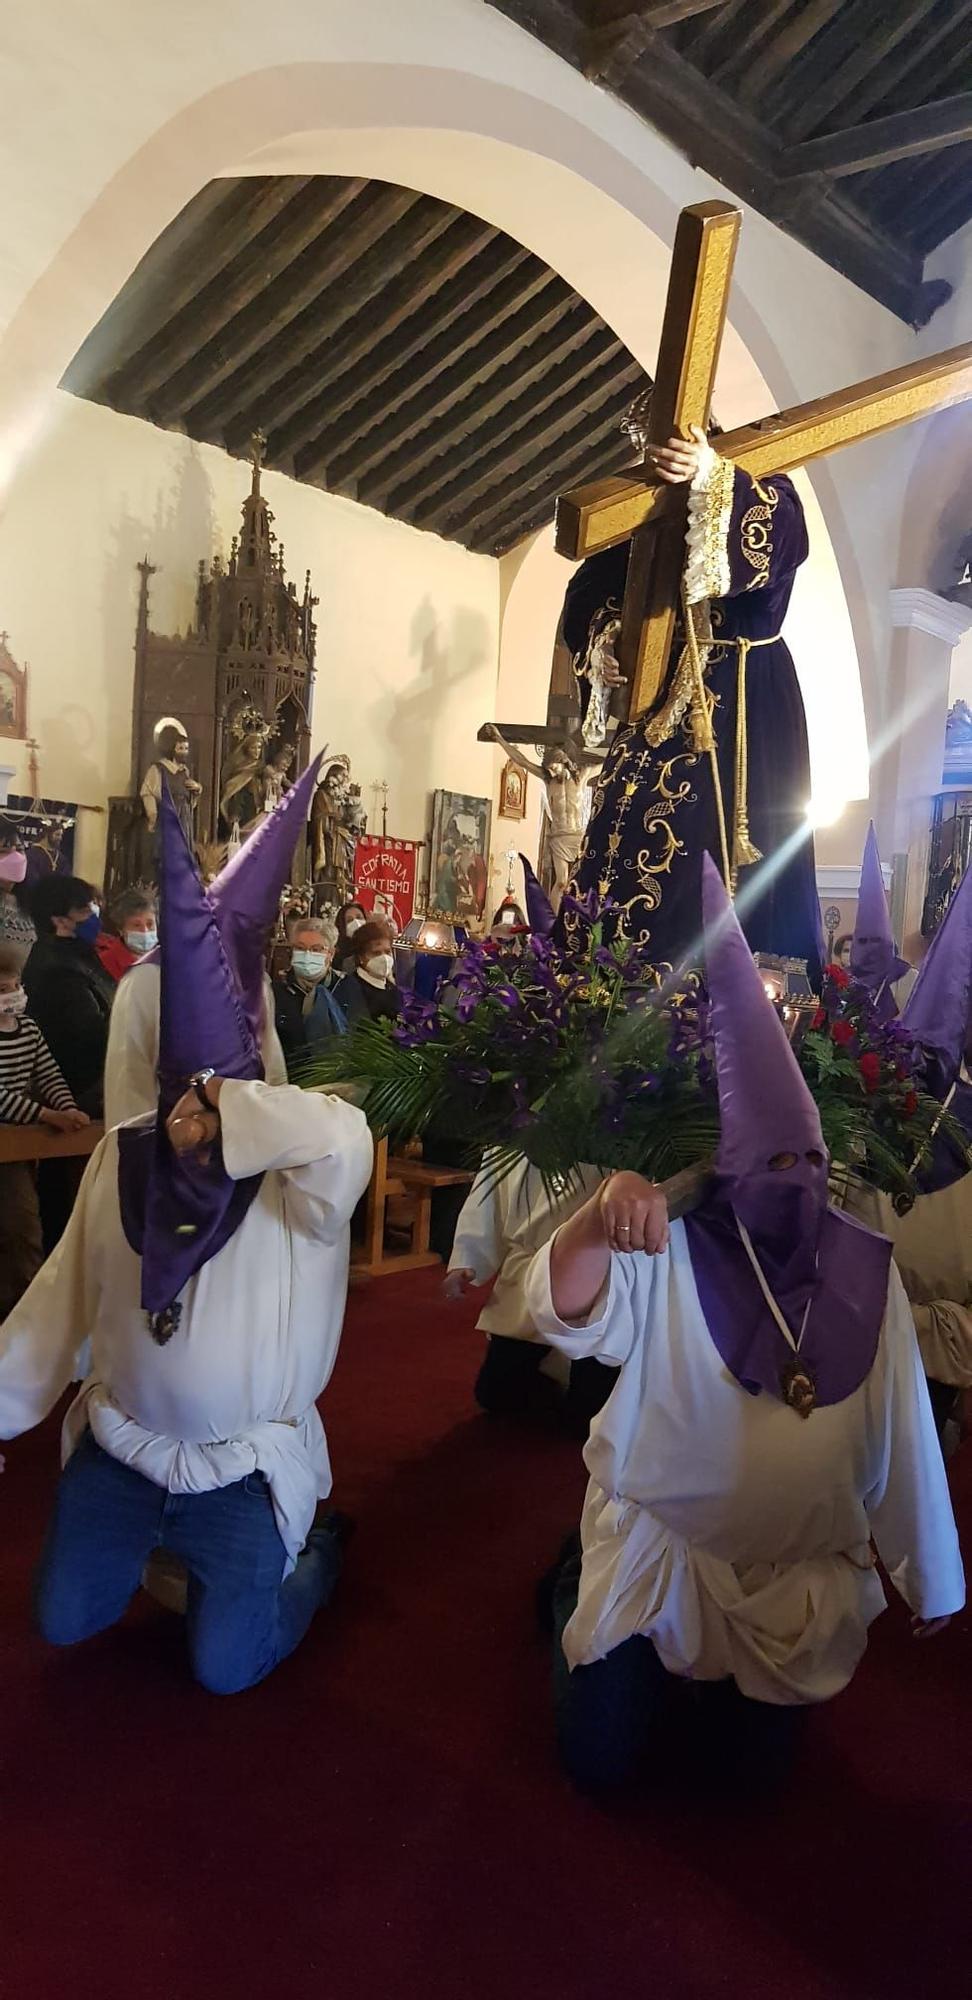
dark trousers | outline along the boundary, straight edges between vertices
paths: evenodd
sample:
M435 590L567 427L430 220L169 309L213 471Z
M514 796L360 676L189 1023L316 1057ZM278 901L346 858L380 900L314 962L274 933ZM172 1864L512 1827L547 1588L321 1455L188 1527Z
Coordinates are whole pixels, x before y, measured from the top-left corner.
M546 1344L503 1336L489 1337L486 1353L475 1384L474 1394L481 1408L492 1414L512 1414L528 1406L544 1359L550 1351ZM586 1438L592 1421L609 1397L617 1379L617 1369L590 1358L571 1363L568 1389L565 1400L565 1413L571 1433Z
M326 1529L313 1530L293 1572L284 1580L285 1549L277 1529L267 1480L259 1472L223 1488L195 1495L171 1494L103 1451L88 1431L61 1474L53 1514L36 1581L36 1615L42 1635L54 1645L72 1645L101 1631L120 1619L138 1587L149 1554L160 1547L180 1559L188 1570L187 1634L194 1675L212 1693L235 1693L259 1682L300 1643L317 1609L330 1599L341 1564L341 1545Z
M565 1770L580 1790L607 1793L660 1774L729 1786L734 1790L759 1791L778 1783L789 1771L805 1709L756 1702L743 1696L733 1680L690 1683L666 1672L649 1638L635 1634L599 1661L569 1671L562 1646L562 1634L577 1604L581 1567L580 1538L574 1535L563 1551L552 1593L555 1719L559 1751Z

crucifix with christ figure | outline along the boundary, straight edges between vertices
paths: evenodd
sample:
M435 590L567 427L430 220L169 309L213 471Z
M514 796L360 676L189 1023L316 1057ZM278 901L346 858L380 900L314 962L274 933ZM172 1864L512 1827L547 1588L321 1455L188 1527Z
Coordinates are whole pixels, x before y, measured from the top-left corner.
M617 730L594 794L594 809L572 886L613 902L616 930L656 949L659 964L678 963L697 948L701 850L708 846L740 895L740 914L754 948L816 961L820 927L806 810L810 785L805 725L793 667L780 631L796 568L806 555L806 529L788 470L972 396L972 344L916 363L715 438L715 454L700 445L692 486L663 483L653 455L670 440L702 435L708 425L741 215L726 203L710 202L682 211L676 236L655 381L642 437L643 461L632 475L604 479L560 497L555 544L565 557L586 559L568 587L563 633L581 669L608 627L617 634L619 667L610 701ZM502 725L510 742L563 740L563 729Z

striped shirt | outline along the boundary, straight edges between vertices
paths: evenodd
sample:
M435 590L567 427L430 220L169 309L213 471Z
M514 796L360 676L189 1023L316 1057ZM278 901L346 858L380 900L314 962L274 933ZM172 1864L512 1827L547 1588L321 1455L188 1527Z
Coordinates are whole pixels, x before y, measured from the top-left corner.
M0 1122L24 1124L37 1121L44 1106L61 1110L74 1109L74 1100L37 1024L25 1014L18 1019L14 1032L0 1031Z

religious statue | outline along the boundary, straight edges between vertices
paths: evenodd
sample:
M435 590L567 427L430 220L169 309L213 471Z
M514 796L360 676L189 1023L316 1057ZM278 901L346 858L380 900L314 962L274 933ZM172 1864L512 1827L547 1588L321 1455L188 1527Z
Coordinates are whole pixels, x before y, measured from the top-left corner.
M496 741L508 756L525 771L540 778L545 785L545 804L550 823L549 850L554 876L550 897L553 908L557 910L572 871L577 862L589 817L591 780L600 769L602 758L585 754L586 744L566 735L562 744L544 749L542 765L531 761L516 747L507 741L497 725L489 724L481 733Z
M222 767L219 804L220 818L232 839L245 838L263 814L266 781L265 762L266 743L274 730L262 714L252 708L246 708L235 717L230 730L236 744L225 759Z
M697 426L692 436L649 447L650 468L658 481L687 493L687 526L683 558L683 607L657 695L643 714L618 729L594 791L590 819L570 888L614 903L605 931L651 947L658 966L677 966L699 952L701 857L708 850L733 885L747 888L740 915L753 948L807 961L814 984L820 973L820 930L812 836L805 814L811 788L806 724L795 669L781 631L797 569L809 551L800 497L786 475L760 483L717 453ZM564 639L573 656L582 700L584 741L590 705L600 707L623 682L616 651L632 544L629 539L587 559L570 579L563 616ZM773 866L755 874L761 859L773 855Z
M354 823L356 808L353 792L357 792L360 802L360 787L351 787L350 760L344 755L330 762L316 791L311 817L312 872L315 882L323 884L339 907L353 895L354 863L357 839Z
M263 773L262 813L265 817L277 807L286 791L290 789L291 781L288 775L296 756L296 749L292 743L284 742L274 752L265 766Z
M617 650L621 635L621 618L615 615L605 617L597 631L592 634L587 652L583 659L574 663L574 670L578 681L587 681L589 690L581 731L583 745L589 750L603 749L613 733L611 706L615 687L622 685Z
M254 615L253 606L249 598L244 598L241 602L239 608L238 632L240 648L244 651L248 651L252 648L254 628Z
M192 777L189 767L190 747L188 737L182 723L171 717L165 717L157 724L154 731L155 760L145 772L139 793L144 821L144 837L139 842L138 879L147 882L158 880L156 835L161 798L166 784L188 844L193 847L195 813L202 786Z

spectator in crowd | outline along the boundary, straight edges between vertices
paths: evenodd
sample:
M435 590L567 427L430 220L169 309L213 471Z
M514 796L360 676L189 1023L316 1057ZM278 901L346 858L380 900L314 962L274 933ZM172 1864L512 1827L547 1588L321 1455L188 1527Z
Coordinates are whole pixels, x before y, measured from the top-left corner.
M158 942L156 902L149 890L131 889L124 892L113 905L110 912L110 926L101 931L96 942L97 954L104 969L116 983L130 967L146 954L154 950Z
M275 982L274 993L277 1031L286 1058L288 1077L293 1080L321 1046L347 1030L346 1018L330 991L328 982L336 936L319 918L298 915L290 924L291 963L286 972Z
M399 994L394 979L394 960L392 934L386 922L368 921L353 933L353 969L342 978L334 989L334 998L350 1025L365 1017L372 1019L395 1019L399 1012Z
M61 1133L77 1130L89 1122L85 1114L78 1109L36 1023L26 1013L26 995L21 981L22 955L17 945L0 942L0 1123L8 1125L43 1125ZM11 1311L40 1268L43 1254L35 1168L30 1161L7 1161L0 1164L0 1322Z
M367 914L361 905L354 901L344 905L337 913L337 941L334 954L334 967L339 976L353 971L355 964L353 946L354 935L367 923Z
M30 1013L37 1022L75 1100L90 1116L101 1117L103 1074L114 982L99 960L95 944L101 930L100 909L95 889L78 877L53 875L35 887L31 905L38 937L23 971Z
M8 943L20 949L22 964L36 939L34 925L24 904L22 887L27 871L27 859L16 821L0 815L0 943Z

